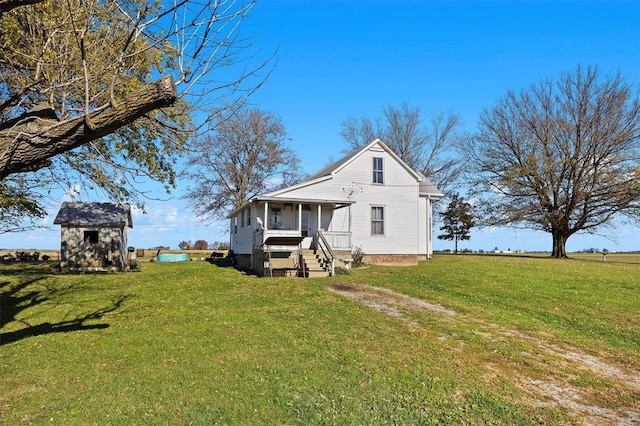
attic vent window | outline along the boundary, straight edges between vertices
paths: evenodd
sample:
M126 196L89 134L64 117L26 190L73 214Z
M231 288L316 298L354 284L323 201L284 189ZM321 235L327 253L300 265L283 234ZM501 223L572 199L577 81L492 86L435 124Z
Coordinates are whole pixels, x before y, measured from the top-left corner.
M84 231L84 242L86 243L93 244L97 244L99 240L98 233L99 235L98 231Z

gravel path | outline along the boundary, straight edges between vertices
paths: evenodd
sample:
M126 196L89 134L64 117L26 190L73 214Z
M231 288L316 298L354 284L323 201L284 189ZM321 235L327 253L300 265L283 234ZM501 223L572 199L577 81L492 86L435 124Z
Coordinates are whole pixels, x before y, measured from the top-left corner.
M631 407L624 407L614 410L610 408L597 406L585 401L590 391L588 388L578 388L565 381L561 383L550 374L548 380L541 380L523 376L510 378L515 384L534 397L536 406L562 406L568 408L574 412L579 423L585 424L639 426L640 422L640 401L631 402ZM573 348L562 348L549 343L542 339L517 330L508 329L499 325L482 323L481 327L487 331L486 335L489 340L497 335L499 339L518 339L534 343L545 356L529 353L524 354L538 360L550 370L565 368L568 362L573 369L588 370L602 379L612 382L611 392L616 392L622 389L627 393L640 395L640 371L626 366L616 366ZM348 283L331 283L326 286L331 291L404 322L414 328L422 328L416 321L410 318L412 313L429 312L446 317L455 317L457 313L442 306L402 294L389 289L362 284ZM497 374L501 374L495 365L486 366Z

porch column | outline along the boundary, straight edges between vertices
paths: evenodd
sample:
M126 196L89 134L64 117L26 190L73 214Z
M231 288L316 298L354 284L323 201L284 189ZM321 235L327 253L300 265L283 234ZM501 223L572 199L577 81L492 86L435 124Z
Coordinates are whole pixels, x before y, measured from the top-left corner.
M321 216L322 208L321 204L318 204L317 215L318 215L317 226L317 227L318 232L321 228Z
M302 211L302 203L299 203L298 206L298 231L300 234L301 236L301 229Z
M426 201L427 207L427 236L426 241L427 239L427 259L431 261L433 250L432 243L433 245L432 238L432 200L428 197Z
M264 230L267 230L268 228L268 201L265 201L264 208L264 217L263 224Z

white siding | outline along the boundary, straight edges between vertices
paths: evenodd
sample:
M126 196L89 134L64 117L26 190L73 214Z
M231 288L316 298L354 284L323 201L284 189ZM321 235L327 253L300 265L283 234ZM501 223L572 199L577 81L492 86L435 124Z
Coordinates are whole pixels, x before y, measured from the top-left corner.
M266 195L282 199L281 203L273 200L268 201L268 213L265 221L265 203L252 204L252 225L241 228L239 219L238 232L234 234L233 217L231 221L232 247L237 253L251 253L254 231L257 226L256 217L261 217L267 229L273 229L271 222L271 209L276 207L281 209L281 223L278 228L284 232L297 231L299 227L299 200L310 200L304 206L309 218L309 235L314 235L318 227L337 233L351 231L351 247L361 246L364 252L371 255L416 255L429 256L431 252L431 199L419 195L419 177L389 151L378 140L364 150L349 158L334 169L332 175L319 178L313 183L304 183ZM380 206L384 208L384 235L371 235L371 206ZM324 200L348 200L354 203L334 210L324 205L319 224L317 202ZM383 159L383 184L373 183L373 157Z
M347 199L349 189L357 189L350 199L356 203L351 206L352 224L352 242L354 246L362 246L366 254L416 254L425 249L426 243L426 234L421 227L421 217L419 211L418 182L406 169L384 150L374 145L371 149L362 153L337 172L332 179L281 193L280 196L316 199L320 198L333 199ZM384 206L385 222L385 236L371 235L371 205ZM384 166L384 185L373 184L373 157L383 158ZM336 211L333 218L333 230L338 230L338 221L348 226L349 207Z
M331 222L327 231L344 232L348 232L350 228L349 224L349 220L350 216L351 206L347 206L333 211Z
M239 254L246 253L251 253L253 242L253 237L256 223L255 218L255 211L251 211L251 223L249 223L247 210L253 206L248 206L248 207L238 212L237 215L231 218L231 227L232 247L235 253ZM235 221L234 221L237 216L237 231L234 235ZM242 216L243 214L245 218L244 223L244 228L242 225L243 221Z
M428 220L430 220L427 213L427 207L430 202L426 197L420 197L418 201L418 222L417 231L419 239L419 249L418 254L425 257L428 253L428 248L427 243L428 235L427 233L429 229L428 224Z

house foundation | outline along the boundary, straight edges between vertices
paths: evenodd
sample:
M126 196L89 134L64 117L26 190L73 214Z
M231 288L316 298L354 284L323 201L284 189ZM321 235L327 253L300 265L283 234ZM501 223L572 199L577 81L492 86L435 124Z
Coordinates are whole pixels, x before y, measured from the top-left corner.
M241 269L251 269L251 255L247 254L237 254L236 257L237 266Z
M408 266L417 265L419 260L423 257L413 254L403 254L405 255L397 254L372 254L374 255L366 254L364 260L365 263L380 265L393 266Z

